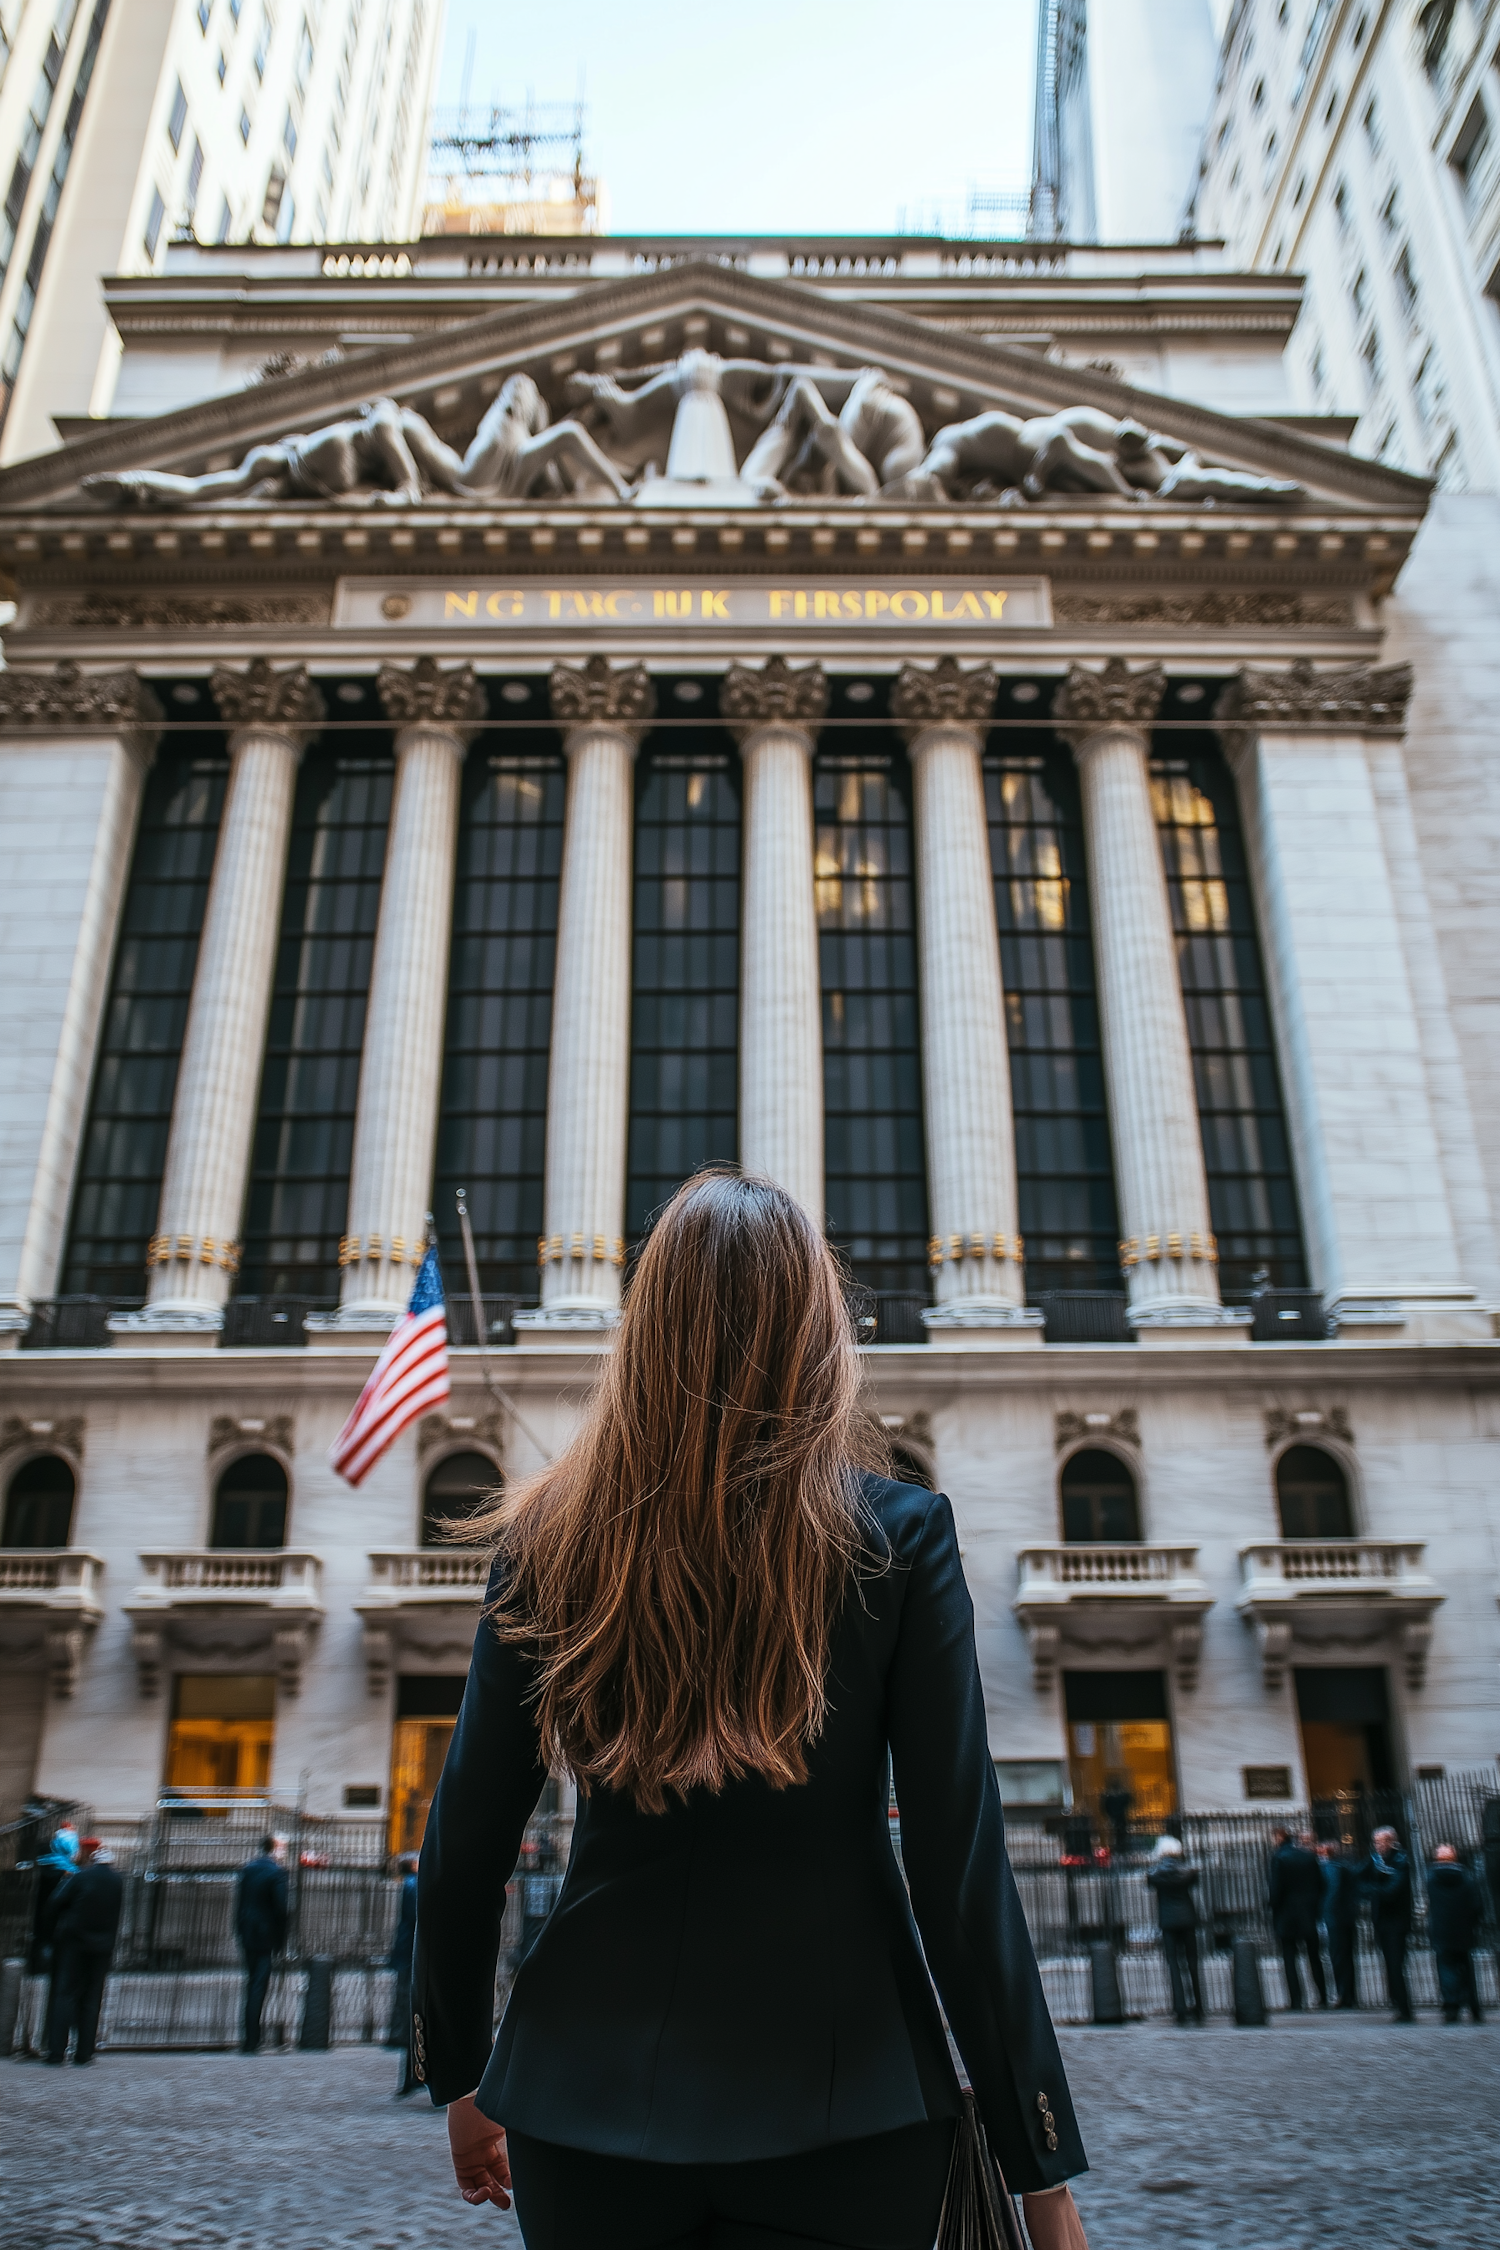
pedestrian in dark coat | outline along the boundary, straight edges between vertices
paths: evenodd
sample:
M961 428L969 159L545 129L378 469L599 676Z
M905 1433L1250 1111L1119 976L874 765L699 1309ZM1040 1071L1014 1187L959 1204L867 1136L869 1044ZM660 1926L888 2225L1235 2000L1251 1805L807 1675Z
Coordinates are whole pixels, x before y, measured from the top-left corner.
M417 1917L417 1855L403 1855L397 1864L401 1880L399 1913L387 1964L394 1973L391 2016L386 2044L402 2050L402 2069L396 2092L398 2100L414 2092L420 2082L415 2074L412 2055L411 2016L412 1967Z
M1174 2015L1178 2025L1204 2022L1195 1890L1200 1872L1185 1862L1181 1842L1173 1836L1161 1836L1154 1845L1147 1883L1155 1894L1158 1919L1170 1978Z
M80 1840L80 1866L60 1884L52 1898L51 1937L55 1962L48 2015L46 2063L59 2067L65 2061L70 2034L76 2034L74 2064L86 2065L94 2061L105 1986L114 1951L123 1906L124 1884L99 1839L91 1837Z
M51 1932L53 1917L52 1899L56 1891L78 1864L79 1844L78 1831L65 1824L57 1829L45 1849L36 1859L32 1922L27 1955L27 1974L46 1975L52 1966Z
M1323 1871L1315 1851L1302 1841L1295 1841L1288 1830L1279 1826L1272 1831L1273 1847L1269 1865L1269 1905L1273 1928L1281 1947L1290 2008L1299 2012L1305 2007L1299 1957L1304 1951L1320 2007L1328 2007L1327 1990L1318 1931L1324 1891Z
M1388 1999L1398 2023L1415 2021L1406 1974L1406 1962L1413 1916L1413 1900L1410 1865L1394 1829L1385 1826L1374 1833L1372 1852L1363 1869L1363 1889L1371 1905L1373 1932L1384 1962Z
M1492 1915L1500 1925L1500 1794L1486 1798L1481 1811L1481 1837L1483 1862L1490 1893Z
M1466 2005L1475 2023L1483 2022L1472 1953L1483 1918L1483 1903L1477 1880L1461 1865L1455 1847L1446 1843L1439 1845L1427 1874L1428 1934L1435 1955L1445 2022L1457 2024Z
M261 2043L261 2021L274 1955L282 1949L287 1935L289 1902L288 1879L283 1860L285 1846L281 1839L269 1833L262 1837L259 1853L243 1866L237 1882L235 1925L246 1968L241 2053L258 2053Z
M1332 1844L1318 1846L1324 1881L1323 1919L1334 1976L1336 1996L1334 2005L1341 2010L1358 2007L1357 1964L1357 1944L1362 1894L1359 1865Z

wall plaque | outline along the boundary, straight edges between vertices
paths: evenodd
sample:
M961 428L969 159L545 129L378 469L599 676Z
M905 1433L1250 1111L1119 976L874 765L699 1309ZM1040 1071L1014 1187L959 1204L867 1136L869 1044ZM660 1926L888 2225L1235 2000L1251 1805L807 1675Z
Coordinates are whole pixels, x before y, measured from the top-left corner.
M630 578L560 578L554 581L489 579L340 579L333 612L336 627L443 629L457 637L473 632L590 631L623 626L646 633L766 628L782 634L836 628L871 632L920 628L938 636L991 636L997 629L1045 627L1051 622L1050 585L1046 578L861 578L853 574L843 579L800 584L788 579Z

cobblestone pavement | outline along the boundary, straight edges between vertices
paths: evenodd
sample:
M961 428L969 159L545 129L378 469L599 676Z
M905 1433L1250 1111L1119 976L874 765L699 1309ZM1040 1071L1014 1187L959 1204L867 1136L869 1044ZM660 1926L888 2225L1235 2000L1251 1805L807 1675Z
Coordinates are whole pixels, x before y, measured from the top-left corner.
M1061 2033L1094 2167L1078 2191L1095 2250L1496 2250L1500 2240L1500 2188L1492 2158L1500 2097L1500 2028L1390 2027L1378 2020L1290 2023L1284 2017L1262 2032L1141 2026ZM391 2097L396 2058L380 2050L342 2049L325 2056L104 2054L85 2075L17 2062L0 2063L0 2243L4 2250L367 2250L520 2250L513 2218L467 2209L452 2190L443 2120L420 2096L399 2105Z

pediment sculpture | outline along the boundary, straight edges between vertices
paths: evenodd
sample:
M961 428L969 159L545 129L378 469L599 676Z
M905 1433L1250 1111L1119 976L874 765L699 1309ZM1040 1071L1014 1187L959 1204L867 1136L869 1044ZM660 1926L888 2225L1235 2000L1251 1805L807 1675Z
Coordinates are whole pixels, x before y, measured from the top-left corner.
M1055 493L1104 494L1131 501L1288 504L1304 497L1301 485L1203 461L1192 449L1135 421L1081 405L1027 418L996 409L927 432L916 407L886 370L733 359L695 345L671 361L623 373L574 372L566 386L576 410L554 422L538 384L524 372L509 376L461 455L416 410L389 397L368 401L340 421L251 446L237 465L195 476L136 469L86 475L82 491L104 507L162 509L240 501L320 500L348 506L413 505L431 493L489 504L542 497L649 507L776 505L796 497L1026 506Z

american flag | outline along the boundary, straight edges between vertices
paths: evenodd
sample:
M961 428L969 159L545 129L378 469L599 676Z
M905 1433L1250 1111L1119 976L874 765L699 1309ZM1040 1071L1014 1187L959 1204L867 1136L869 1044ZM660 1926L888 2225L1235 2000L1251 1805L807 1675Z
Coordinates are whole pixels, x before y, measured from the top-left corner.
M356 1488L402 1430L414 1419L450 1397L444 1296L436 1245L427 1249L405 1314L398 1320L355 1406L329 1453L330 1464L349 1483Z

